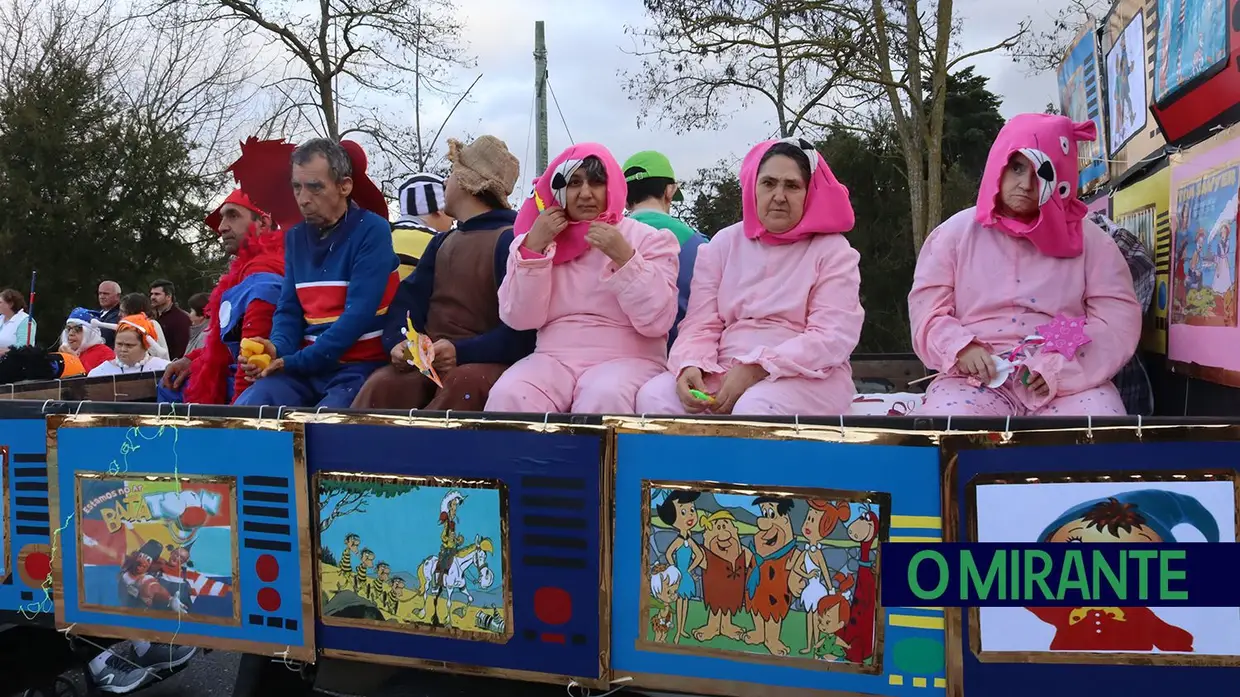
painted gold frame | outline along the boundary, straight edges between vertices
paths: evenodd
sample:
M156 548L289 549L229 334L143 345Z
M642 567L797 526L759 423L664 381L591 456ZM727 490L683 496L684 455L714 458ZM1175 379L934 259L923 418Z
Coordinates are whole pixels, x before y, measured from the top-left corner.
M613 428L613 439L626 434L649 434L726 437L759 440L796 440L841 443L938 448L942 434L937 432L845 426L842 417L839 425L808 425L749 421L741 417L724 420L698 420L687 418L653 418L621 416L608 416L603 422ZM632 678L628 684L636 688L739 697L771 697L772 687L765 685L724 680L653 673L626 672L615 677ZM837 691L801 688L778 688L779 697L864 697L860 694ZM959 670L953 687L951 634L945 629L947 695L960 697ZM945 525L954 501L947 492L943 492L940 516ZM890 525L890 503L881 525L886 526L880 533L882 542L888 541ZM882 638L876 625L877 652L882 652ZM616 460L613 454L611 481L614 489ZM875 610L882 619L881 592ZM727 658L733 658L733 652L724 652ZM882 564L881 552L877 561Z
M888 541L890 533L891 495L885 492L867 492L803 487L759 488L727 485L717 483L643 480L641 497L642 511L641 535L642 539L641 568L643 575L640 581L643 589L648 585L651 564L650 535L652 526L650 513L651 493L654 488L756 496L776 496L804 501L810 498L847 501L851 503L874 503L883 511L876 534L874 549L876 560L873 567L876 580L876 593L879 600L875 605L874 660L871 666L842 662L831 662L795 656L776 656L706 647L688 647L657 642L647 639L645 630L650 618L651 602L650 593L642 592L639 597L639 636L635 644L641 650L688 655L707 656L743 662L758 663L835 673L883 674L883 643L885 624L881 599L883 548Z
M53 529L51 541L52 574L54 579L53 596L56 626L62 629L71 627L76 633L107 638L144 640L153 643L180 642L222 650L265 655L277 650L282 656L286 650L289 659L312 662L316 659L314 595L309 524L308 483L306 475L304 425L287 419L217 418L192 418L188 416L125 416L84 415L54 415L47 417L47 450L50 516L55 528L64 520L60 502L58 430L62 428L194 428L249 429L290 432L293 437L293 471L291 487L294 491L293 509L298 530L299 567L307 572L301 574L299 622L304 642L300 647L237 639L222 638L193 633L192 625L175 631L152 631L93 624L68 623L65 614L64 594L55 590L64 580L63 555L55 553L62 542L59 529Z
M78 521L76 541L78 610L133 617L174 620L183 619L173 610L137 610L116 606L98 605L84 602L85 594L82 531L80 524L82 517L82 483L87 480L124 482L133 481L144 481L152 483L181 482L185 484L215 484L227 486L230 513L232 568L231 592L232 600L232 615L228 617L189 615L196 624L216 624L234 627L241 626L241 605L242 587L240 583L238 505L237 481L235 476L173 475L134 472L113 474L102 472L75 472L74 515Z
M1158 442L1240 441L1240 426L1222 425L1168 426L1122 427L1026 431L1014 433L991 433L943 434L941 451L945 505L959 487L958 456L960 451L996 448ZM968 608L970 650L981 663L1037 663L1042 664L1215 666L1240 666L1240 656L1208 656L1171 654L1064 652L1058 653L1048 651L986 652L981 650L979 608ZM1100 468L1097 473L1044 473L1031 478L1029 473L1000 475L988 474L977 478L987 483L1019 475L1022 482L1029 479L1074 482L1107 481L1106 477L1122 477L1124 481L1162 481L1190 473L1232 480L1237 493L1236 531L1240 535L1240 478L1235 469L1209 468L1134 472L1120 468ZM962 608L945 608L949 696L959 697L963 678L963 624L966 615ZM944 542L958 542L960 521L958 508L944 505ZM970 482L966 504L970 537L976 539L976 483Z
M499 501L500 553L504 576L501 592L506 623L504 633L462 630L454 627L436 627L427 623L392 623L384 621L326 616L323 612L322 592L316 593L317 616L324 625L359 628L400 633L426 635L492 643L507 643L513 636L513 604L511 583L508 485L499 479L476 479L399 475L378 475L343 472L318 472L313 475L313 497L316 502L316 516L312 523L317 527L319 493L322 480L383 483L388 482L442 488L488 490L497 491ZM321 590L321 542L314 550L315 575Z
M419 416L416 410L405 416L391 416L364 414L319 414L296 412L284 415L286 419L303 424L345 424L483 431L491 430L601 436L599 525L604 534L600 536L599 643L599 673L594 676L578 676L475 665L352 651L343 649L323 648L320 652L324 657L448 673L556 684L574 683L586 688L605 689L610 683L612 535L615 457L614 436L608 427L600 425L493 419L465 419L453 417L450 412L439 418ZM317 551L319 540L316 532L314 545ZM509 631L516 631L510 622Z

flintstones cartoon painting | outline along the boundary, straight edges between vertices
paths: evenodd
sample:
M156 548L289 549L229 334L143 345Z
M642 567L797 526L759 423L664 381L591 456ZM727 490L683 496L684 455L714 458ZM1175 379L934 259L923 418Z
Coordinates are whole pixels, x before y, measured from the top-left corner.
M646 572L642 606L643 644L663 649L716 654L720 650L750 658L782 659L857 667L874 665L876 648L878 591L877 558L890 504L887 495L833 491L769 493L652 482L644 486L647 509L643 555Z
M511 636L509 593L504 551L506 547L506 503L502 484L495 481L451 480L324 473L316 481L319 506L319 562L320 614L324 623L420 633L445 633L461 638L502 642Z
M977 538L979 542L1132 543L1235 542L1235 488L1232 481L1158 481L1138 483L1095 482L979 484L976 493ZM1240 612L1219 612L1217 608L1154 608L1130 607L980 608L979 621L982 652L1179 653L1240 656Z
M77 480L78 550L81 607L127 614L174 617L191 614L196 622L239 624L235 479L223 477L171 477L79 474Z

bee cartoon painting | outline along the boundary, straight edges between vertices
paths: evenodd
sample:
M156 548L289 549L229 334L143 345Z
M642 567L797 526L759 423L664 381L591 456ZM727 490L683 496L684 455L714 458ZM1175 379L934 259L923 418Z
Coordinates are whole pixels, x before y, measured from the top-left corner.
M86 473L78 474L78 512L80 521L78 546L81 586L80 606L91 610L164 617L191 616L195 622L239 624L235 479L227 477L118 476Z
M457 480L331 473L318 475L320 615L325 624L419 633L444 634L466 639L501 642L511 637L504 485L488 480Z
M862 671L874 665L878 631L878 588L877 559L890 504L886 494L841 491L755 492L702 486L647 482L644 563L647 573L642 606L643 638L639 641L649 648L735 657Z

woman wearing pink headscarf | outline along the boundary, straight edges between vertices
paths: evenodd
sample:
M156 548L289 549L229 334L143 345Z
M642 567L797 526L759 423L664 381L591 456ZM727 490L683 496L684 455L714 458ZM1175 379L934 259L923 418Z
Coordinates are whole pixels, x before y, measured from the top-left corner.
M620 166L604 146L588 143L575 145L556 158L535 184L535 193L518 214L506 275L499 289L499 316L516 331L537 330L536 351L506 370L492 388L485 407L487 411L633 414L636 393L644 383L664 369L667 337L679 311L677 286L679 243L673 234L623 216L627 187Z
M1087 208L1077 197L1077 141L1094 141L1097 129L1092 121L1076 123L1061 115L1025 114L1014 117L1000 132L990 152L975 208L960 212L933 231L922 248L908 301L914 349L926 366L939 372L916 414L1010 416L1039 415L1114 415L1126 412L1111 379L1135 352L1141 328L1141 312L1125 260L1112 238L1086 218ZM1070 340L1038 345L1037 335L1049 339L1060 333ZM1005 363L1016 364L1005 376Z
M668 370L643 387L636 400L639 413L676 414L704 412L758 415L846 414L855 393L849 358L859 339L865 313L859 302L859 256L841 233L851 230L855 222L847 189L836 180L823 157L804 139L760 142L744 159L740 175L743 198L743 221L717 233L699 252L691 287L689 305L668 359Z

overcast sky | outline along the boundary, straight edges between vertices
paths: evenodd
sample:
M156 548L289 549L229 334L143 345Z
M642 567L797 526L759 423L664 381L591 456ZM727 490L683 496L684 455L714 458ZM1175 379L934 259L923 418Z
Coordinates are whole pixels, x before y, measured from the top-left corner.
M637 150L657 149L669 156L680 178L686 178L724 158L736 162L752 144L770 136L775 129L769 105L737 113L726 130L678 135L660 124L637 125L638 105L629 100L616 71L640 67L640 59L622 52L633 45L623 26L646 22L641 0L597 0L589 6L567 0L464 0L458 5L468 51L477 57L477 70L460 72L456 80L462 90L479 72L484 75L468 101L460 107L445 130L446 135L490 133L504 140L523 165L519 189L526 189L535 173L526 171L526 162L534 159L532 119L534 67L533 52L535 20L545 20L549 59L549 80L574 141L602 141L621 161ZM993 54L976 61L978 71L990 78L990 89L1003 97L1003 115L1043 110L1048 102L1057 101L1054 75L1032 76L1005 55ZM965 19L961 44L965 52L995 43L1015 31L1019 19L1010 4L991 0L955 0L956 17ZM549 106L549 154L552 159L571 142L553 102ZM1034 27L1046 28L1065 0L1046 0L1032 7ZM428 110L436 125L447 110L446 106Z

